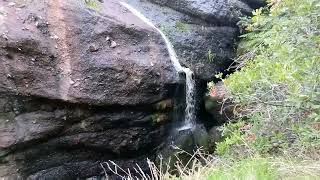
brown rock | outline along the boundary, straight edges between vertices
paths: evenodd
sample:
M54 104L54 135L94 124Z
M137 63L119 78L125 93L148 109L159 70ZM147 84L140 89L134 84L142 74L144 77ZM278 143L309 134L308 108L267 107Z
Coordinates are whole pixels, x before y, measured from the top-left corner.
M85 5L74 0L69 1L43 1L36 3L24 2L25 7L18 11L11 11L6 1L1 1L0 4L9 15L2 18L4 23L1 25L0 34L6 33L8 40L0 36L0 54L1 58L0 71L0 92L43 97L77 103L86 103L104 105L112 105L116 104L131 105L155 102L165 98L173 84L177 84L177 74L168 55L166 46L161 37L158 33L129 12L116 1L111 0L100 3L101 9L101 16L95 16L85 9ZM110 42L105 40L107 34L113 39L117 39L117 42L111 41L111 48L117 47L117 51L102 47L110 46ZM71 85L72 79L86 79L75 87ZM27 26L30 30L23 30L18 27ZM145 49L139 53L134 53L138 48ZM142 79L141 84L133 79ZM39 28L33 25L39 21ZM34 62L29 60L33 58L38 60ZM22 82L28 83L27 88ZM17 16L24 19L16 19ZM88 53L88 46L90 52L96 53ZM7 78L8 73L11 77ZM41 22L45 24L40 26Z
M157 147L165 138L172 108L167 108L162 113L166 120L155 126L152 121L152 116L156 110L152 108L154 103L167 99L173 98L171 93L178 81L176 72L169 57L165 43L158 33L128 11L115 0L105 0L104 3L99 2L99 15L92 13L92 9L88 10L84 1L73 0L65 1L21 1L16 5L22 8L18 11L10 7L8 1L0 1L0 6L7 16L0 13L0 34L6 34L0 37L0 179L75 179L99 175L103 172L100 163L109 160L115 160L125 167L142 162L148 155L150 159ZM134 52L139 48L144 50L139 53Z

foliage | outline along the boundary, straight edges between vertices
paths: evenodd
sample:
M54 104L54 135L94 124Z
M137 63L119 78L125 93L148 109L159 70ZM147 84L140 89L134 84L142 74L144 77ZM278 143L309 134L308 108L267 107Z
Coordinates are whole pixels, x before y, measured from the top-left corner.
M241 161L237 162L234 163L234 164L227 168L223 166L219 168L215 169L212 170L209 174L206 179L209 180L229 180L233 179L242 180L252 179L267 180L272 180L277 179L278 173L276 169L272 166L270 162L266 159L254 158L256 159L245 159Z
M188 30L188 25L187 24L180 21L178 21L175 23L175 27L182 32L187 32Z
M101 7L101 5L99 1L97 0L85 0L85 3L87 7L96 11L100 11Z
M216 56L217 55L210 50L208 50L207 54L207 58L209 62L213 62Z
M161 161L159 166L157 166L151 161L147 160L150 174L144 172L140 166L138 165L131 171L120 167L112 161L101 163L101 165L105 172L111 172L114 174L119 176L119 179L130 180L139 179L162 180L246 180L250 179L265 180L274 180L278 179L289 180L315 180L320 179L320 164L315 161L303 161L303 162L292 159L278 158L265 158L257 156L246 158L241 160L233 159L224 159L203 153L199 148L195 153L191 154L185 151L179 152L188 155L190 159L187 164L183 165L179 159L177 161L174 168L176 173L171 173L172 169ZM106 177L108 180L108 176L106 173Z
M242 127L225 137L225 142L218 144L218 153L226 153L234 145L242 144L243 147L260 154L286 154L303 156L310 155L314 158L320 158L319 153L313 153L320 150L320 54L320 2L316 0L301 0L297 2L293 0L284 0L280 1L270 1L272 5L268 8L262 8L255 10L252 18L244 18L240 23L248 33L243 35L238 52L239 56L237 60L240 69L223 80L230 93L227 98L231 99L242 110L235 112L238 117L246 122L250 128L244 132L240 132ZM230 125L224 128L229 129Z
M229 154L231 154L230 151L232 147L236 146L242 142L243 140L243 133L242 135L240 128L244 125L244 121L240 121L236 123L230 123L224 126L226 127L223 128L223 132L222 134L224 138L224 140L216 143L216 151L217 155L221 156Z
M180 21L176 21L174 25L173 26L169 25L165 25L163 24L159 25L159 29L168 37L171 38L175 31L176 32L184 32L184 33L188 32L188 24L184 23Z

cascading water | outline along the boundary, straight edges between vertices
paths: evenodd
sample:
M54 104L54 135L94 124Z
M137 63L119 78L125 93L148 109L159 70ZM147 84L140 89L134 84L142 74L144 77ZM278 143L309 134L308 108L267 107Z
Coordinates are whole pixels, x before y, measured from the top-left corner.
M121 5L125 7L132 13L147 24L156 30L157 30L164 40L166 44L170 57L171 60L176 70L180 73L180 72L184 72L186 76L186 100L185 119L184 124L182 127L178 128L178 132L179 131L190 129L193 129L195 125L195 103L194 90L195 82L193 73L189 68L183 67L181 65L178 59L175 51L172 44L163 32L159 29L148 19L141 13L133 7L130 5L124 2L120 2Z
M178 131L189 129L193 129L195 125L195 101L194 92L195 82L193 72L188 68L183 68L183 70L186 76L186 102L185 117L185 121L183 126L178 129Z

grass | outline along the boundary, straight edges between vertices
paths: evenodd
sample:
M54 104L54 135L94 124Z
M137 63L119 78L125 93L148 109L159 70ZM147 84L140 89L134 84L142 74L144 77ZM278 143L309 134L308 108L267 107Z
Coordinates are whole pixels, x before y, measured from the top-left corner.
M152 162L148 160L150 174L146 173L137 165L134 169L134 171L124 170L111 161L107 163L102 164L106 172L108 169L121 178L127 180L141 179L150 180L276 180L280 179L287 180L320 180L320 164L316 161L299 161L295 159L287 158L262 157L254 156L240 160L238 159L223 159L219 157L202 153L203 151L199 150L192 154L188 154L190 157L188 164L182 165L179 160L177 162L174 168L174 173L164 164L160 163L160 168Z
M193 164L192 168L187 170L178 166L180 177L164 175L163 177L169 177L167 178L163 178L169 180L173 179L186 180L192 180L196 179L203 180L274 180L283 179L298 180L302 179L311 180L315 180L320 179L320 164L316 161L300 161L293 159L267 157L263 157L255 156L242 159L223 159L219 157L215 156L206 156L198 155L202 158L195 158L192 164Z
M286 179L295 180L308 179L313 180L320 179L320 167L318 162L309 161L307 162L297 162L292 160L268 158L263 158L259 157L257 158L250 158L241 160L236 162L230 166L225 165L217 169L212 170L209 174L206 179L209 180L267 180Z
M277 178L278 174L277 169L274 167L272 165L269 161L265 159L256 158L254 159L246 159L239 162L234 163L233 165L221 168L222 167L212 170L210 172L206 179L209 180L218 180L233 179L244 180L251 179L268 180L272 180Z

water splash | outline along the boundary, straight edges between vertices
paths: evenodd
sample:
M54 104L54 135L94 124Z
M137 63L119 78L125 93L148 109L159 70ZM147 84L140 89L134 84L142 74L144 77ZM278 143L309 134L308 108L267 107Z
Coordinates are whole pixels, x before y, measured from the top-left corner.
M141 13L133 7L130 5L124 2L120 2L120 4L128 9L129 11L140 19L158 32L161 36L165 42L166 45L173 65L178 73L184 72L186 76L186 100L185 119L184 124L182 127L178 128L178 132L179 131L190 129L193 129L195 125L195 105L194 90L195 84L194 75L192 71L188 68L184 67L182 67L178 59L175 51L172 44L165 34L159 29L147 18Z

